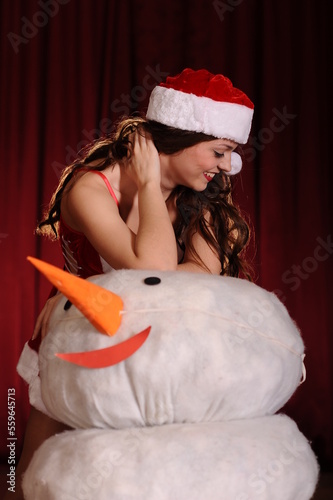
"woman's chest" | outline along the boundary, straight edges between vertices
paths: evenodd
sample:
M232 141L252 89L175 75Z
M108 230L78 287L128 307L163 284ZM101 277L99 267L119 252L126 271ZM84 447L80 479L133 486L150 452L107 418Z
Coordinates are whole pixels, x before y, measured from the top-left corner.
M131 199L126 199L126 197L122 197L119 206L119 210L120 216L125 223L133 233L137 234L138 232L140 221L139 205L137 196ZM175 202L166 201L166 206L172 225L174 225L177 219L178 211ZM152 206L152 211L154 210Z

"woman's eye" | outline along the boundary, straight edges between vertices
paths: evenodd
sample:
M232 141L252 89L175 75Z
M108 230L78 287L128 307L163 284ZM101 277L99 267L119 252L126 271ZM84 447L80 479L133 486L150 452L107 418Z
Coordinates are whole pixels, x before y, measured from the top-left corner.
M222 158L224 155L224 153L220 153L216 151L214 151L215 157L218 158Z

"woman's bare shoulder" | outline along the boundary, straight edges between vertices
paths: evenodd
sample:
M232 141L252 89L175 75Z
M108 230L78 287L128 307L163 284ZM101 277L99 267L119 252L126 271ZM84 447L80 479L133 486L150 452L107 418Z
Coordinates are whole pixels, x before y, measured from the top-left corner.
M81 230L81 217L90 218L94 212L106 210L109 212L114 209L116 213L118 210L115 202L109 193L104 181L100 176L95 174L90 170L85 172L78 172L74 179L70 181L64 192L61 204L61 213L64 220L69 226L76 230Z

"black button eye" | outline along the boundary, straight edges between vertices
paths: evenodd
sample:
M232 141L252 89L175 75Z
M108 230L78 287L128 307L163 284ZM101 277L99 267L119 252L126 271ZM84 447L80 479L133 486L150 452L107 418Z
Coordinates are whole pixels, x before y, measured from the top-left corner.
M161 279L157 277L148 277L144 279L144 283L148 285L156 285L160 283L161 281Z
M69 310L72 305L72 303L68 300L67 300L64 306L64 309L65 311Z

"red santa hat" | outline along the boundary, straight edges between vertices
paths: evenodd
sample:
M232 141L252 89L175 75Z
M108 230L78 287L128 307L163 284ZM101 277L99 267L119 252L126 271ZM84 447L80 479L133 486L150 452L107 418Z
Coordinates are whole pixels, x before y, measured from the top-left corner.
M166 82L155 87L151 94L146 116L149 119L178 129L203 133L219 138L228 139L244 145L247 142L251 126L254 106L250 99L240 90L234 87L229 79L221 75L215 75L204 69L197 71L187 68L175 77L167 77Z

